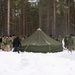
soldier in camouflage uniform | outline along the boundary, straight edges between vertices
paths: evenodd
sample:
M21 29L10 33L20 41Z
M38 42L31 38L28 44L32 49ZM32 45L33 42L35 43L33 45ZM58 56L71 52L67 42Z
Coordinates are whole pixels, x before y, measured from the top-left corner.
M73 44L74 44L72 36L70 35L68 38L68 48L72 53L73 48Z
M75 36L74 35L72 36L73 40L73 50L75 50Z
M64 44L65 48L68 48L68 39L67 35L64 39Z

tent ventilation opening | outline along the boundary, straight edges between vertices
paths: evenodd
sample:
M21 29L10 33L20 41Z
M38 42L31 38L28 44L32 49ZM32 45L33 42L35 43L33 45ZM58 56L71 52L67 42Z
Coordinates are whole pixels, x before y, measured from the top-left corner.
M39 27L37 30L41 30Z

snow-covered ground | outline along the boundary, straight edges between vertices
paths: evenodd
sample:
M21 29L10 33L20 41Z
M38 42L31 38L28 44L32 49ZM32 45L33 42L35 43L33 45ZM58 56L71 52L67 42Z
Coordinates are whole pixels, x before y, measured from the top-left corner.
M36 53L28 52L30 53L26 52L18 54L17 52L5 52L1 51L0 54L0 75L75 75L75 52L74 50L71 54L68 50L64 50L63 52L53 53L43 53L45 54L41 53Z

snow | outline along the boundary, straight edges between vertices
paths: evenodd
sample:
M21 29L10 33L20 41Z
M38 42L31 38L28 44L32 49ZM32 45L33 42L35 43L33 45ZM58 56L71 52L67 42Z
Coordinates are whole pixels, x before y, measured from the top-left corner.
M62 52L52 53L41 53L25 52L20 52L20 53L9 51L11 52L5 52L0 50L0 75L75 75L75 51L71 52L73 53L70 52L66 49L65 48Z
M30 53L26 52L22 53L22 51L19 55L17 52L7 52L1 51L0 54L0 61L1 59L0 64L0 75L25 75L23 74L28 75L75 75L74 72L75 74L74 70L75 72L75 51L72 52L72 53L67 50L62 51L64 52L50 53L36 53L28 52Z
M38 0L29 0L29 2L36 2Z

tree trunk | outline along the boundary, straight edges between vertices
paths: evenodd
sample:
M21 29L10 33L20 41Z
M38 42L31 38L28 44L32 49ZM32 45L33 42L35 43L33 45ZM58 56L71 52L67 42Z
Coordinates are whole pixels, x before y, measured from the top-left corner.
M26 11L25 13L26 6L25 8L25 3L23 3L23 37L25 34L25 17Z
M50 21L50 14L49 10L50 12L49 8L49 4L48 3L47 14L47 34L50 35L49 31Z
M68 31L68 35L70 35L70 0L68 0L68 29L67 27Z
M7 15L8 13L7 22L7 34L9 37L10 33L10 0L8 0L8 11Z
M55 37L56 37L56 0L54 0L54 23L52 27L52 36Z
M39 2L39 28L42 28L42 10Z

